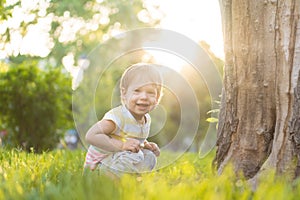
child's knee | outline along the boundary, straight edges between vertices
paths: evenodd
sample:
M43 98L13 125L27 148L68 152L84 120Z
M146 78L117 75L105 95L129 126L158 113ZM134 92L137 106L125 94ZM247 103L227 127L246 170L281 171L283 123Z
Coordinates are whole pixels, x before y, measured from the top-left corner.
M148 167L149 165L150 170L154 169L154 167L155 167L157 163L157 159L155 155L152 151L148 150L144 150L144 162L145 162Z

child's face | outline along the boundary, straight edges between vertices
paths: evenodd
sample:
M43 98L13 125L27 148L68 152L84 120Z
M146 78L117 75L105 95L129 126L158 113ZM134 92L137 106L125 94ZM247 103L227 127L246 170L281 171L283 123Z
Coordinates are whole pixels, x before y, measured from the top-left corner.
M158 94L157 89L154 84L148 84L137 88L133 86L131 86L126 90L128 91L122 91L122 95L123 101L125 104L127 108L135 118L135 119L139 120L143 119L144 115L154 109L158 101Z

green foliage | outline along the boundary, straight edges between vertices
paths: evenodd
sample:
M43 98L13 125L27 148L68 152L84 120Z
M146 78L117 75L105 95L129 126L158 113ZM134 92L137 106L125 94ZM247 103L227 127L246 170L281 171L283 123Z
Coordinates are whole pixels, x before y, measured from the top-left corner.
M6 20L10 15L11 17L11 11L14 6L19 5L20 5L20 2L16 2L14 5L8 6L5 7L4 5L6 2L6 0L0 0L0 20Z
M185 154L178 160L172 164L166 167L151 173L141 174L140 176L132 175L125 175L119 180L113 180L103 176L99 176L98 172L93 172L82 175L82 168L85 152L81 151L55 151L39 154L20 152L16 150L8 151L0 148L0 199L29 200L55 199L57 200L62 199L66 200L71 199L144 199L151 199L155 200L166 199L200 199L211 200L220 199L257 200L261 199L268 200L279 199L296 200L300 194L300 184L298 180L292 183L282 177L276 177L273 173L269 173L260 178L260 183L255 191L253 191L247 181L237 178L229 167L223 174L219 176L213 173L210 166L213 155L210 155L203 159L199 159L196 154ZM163 152L167 158L171 154Z
M28 199L32 200L49 199L97 199L101 195L108 197L117 197L115 193L117 189L112 181L97 177L97 176L82 177L82 162L84 158L84 152L58 151L47 153L39 154L20 152L15 150L9 151L1 150L0 159L0 199Z
M0 72L0 108L1 112L0 119L2 129L8 129L9 135L13 146L17 145L28 150L32 147L38 152L55 147L58 141L59 129L64 130L71 127L72 118L71 115L71 94L70 79L57 68L56 69L48 68L50 69L40 70L37 66L37 62L31 61L16 66L12 66Z
M218 118L212 116L212 117L207 118L206 121L210 123L217 123L219 121ZM214 109L207 112L207 114L212 114L219 115L220 109L218 108L216 109ZM218 101L215 102L219 105L220 105L220 102Z
M59 16L61 16L67 11L71 12L71 15L76 16L83 16L87 15L87 11L84 6L87 2L92 2L88 0L52 0L51 3L50 7L48 10L48 12L53 12Z
M86 55L99 44L104 41L104 35L111 39L114 29L119 32L142 27L148 27L158 23L159 19L152 19L147 23L142 22L137 16L140 11L144 9L148 11L148 8L144 8L143 1L139 0L132 0L128 1L122 0L105 0L101 1L95 0L58 0L35 2L23 9L19 9L31 2L20 0L16 4L5 6L3 2L0 2L0 15L3 21L17 21L10 19L20 15L10 16L9 13L16 10L24 15L24 19L16 19L20 22L19 27L13 27L9 22L4 34L0 36L0 43L4 49L6 43L7 44L15 42L11 36L16 33L20 34L19 36L23 38L29 33L31 28L37 26L43 26L44 33L48 36L52 44L48 48L50 53L46 55L38 55L36 51L34 54L26 52L20 52L20 48L13 49L14 53L9 53L10 60L16 59L20 61L28 60L27 57L38 56L46 57L42 59L55 60L56 66L60 65L63 57L69 53L73 54L77 61L82 55ZM43 22L50 20L50 27ZM30 20L26 20L29 16Z

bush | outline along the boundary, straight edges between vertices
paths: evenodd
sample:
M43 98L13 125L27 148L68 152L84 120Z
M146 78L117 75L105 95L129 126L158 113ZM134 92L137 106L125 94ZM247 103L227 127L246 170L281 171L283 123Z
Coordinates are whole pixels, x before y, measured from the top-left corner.
M37 152L54 148L58 141L60 132L62 133L64 129L70 128L71 122L71 82L69 77L62 73L60 69L56 68L48 68L44 70L38 69L36 61L28 61L15 66L10 66L5 70L0 70L0 123L0 128L8 130L11 145L21 147L27 150L33 149Z

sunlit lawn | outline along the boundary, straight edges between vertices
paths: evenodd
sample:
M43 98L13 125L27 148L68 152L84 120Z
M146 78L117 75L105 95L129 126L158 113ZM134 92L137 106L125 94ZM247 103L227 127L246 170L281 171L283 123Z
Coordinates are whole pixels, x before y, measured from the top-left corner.
M184 154L182 157L172 164L152 173L143 174L140 176L128 175L119 180L112 180L106 177L100 176L96 173L87 174L86 176L82 176L82 165L84 160L85 152L80 150L76 151L68 151L62 150L39 154L21 152L17 150L0 150L0 199L63 199L206 199L298 199L300 195L300 183L295 182L293 185L288 181L283 178L275 178L271 173L262 178L261 182L256 191L254 193L245 181L236 179L229 169L223 175L219 176L213 173L211 169L211 162L213 158L213 153L203 159L199 159L197 154L189 153Z

